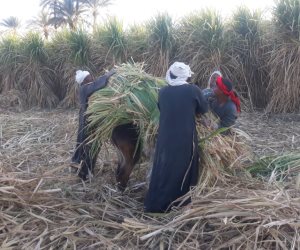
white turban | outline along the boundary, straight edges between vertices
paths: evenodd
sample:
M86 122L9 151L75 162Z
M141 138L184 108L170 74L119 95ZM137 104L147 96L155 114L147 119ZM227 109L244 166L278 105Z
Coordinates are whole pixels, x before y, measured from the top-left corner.
M208 88L210 88L211 81L213 76L216 75L217 75L222 77L222 73L219 71L214 71L211 75L208 82Z
M189 66L181 62L176 62L171 65L166 74L166 80L170 86L177 86L185 84L187 84L186 80L193 74ZM176 76L176 79L171 79L170 72L175 76Z
M77 70L76 73L76 82L79 84L81 84L88 75L89 75L91 74L87 71Z

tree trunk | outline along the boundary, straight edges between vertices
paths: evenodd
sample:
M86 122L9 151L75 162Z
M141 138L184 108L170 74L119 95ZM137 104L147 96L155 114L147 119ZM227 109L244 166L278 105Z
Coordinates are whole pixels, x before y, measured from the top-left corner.
M57 12L56 14L57 8L57 0L55 0L54 3L53 11L54 15L54 21L55 19L54 24L55 31L57 28Z
M95 10L94 9L92 14L93 16L93 30L95 33L97 18L97 11Z
M43 30L45 39L48 40L49 34L47 27L44 27Z

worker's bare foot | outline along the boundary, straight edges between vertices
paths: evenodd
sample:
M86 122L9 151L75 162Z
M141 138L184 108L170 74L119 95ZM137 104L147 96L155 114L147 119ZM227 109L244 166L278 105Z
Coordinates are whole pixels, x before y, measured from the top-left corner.
M79 171L80 167L80 163L75 162L71 161L69 167L70 165L70 172L75 173L77 173Z

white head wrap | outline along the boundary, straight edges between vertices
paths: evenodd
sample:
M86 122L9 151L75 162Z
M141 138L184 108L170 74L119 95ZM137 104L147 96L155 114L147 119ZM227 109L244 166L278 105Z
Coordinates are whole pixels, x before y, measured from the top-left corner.
M211 75L208 82L208 88L210 88L210 84L213 76L216 75L221 76L222 78L222 73L219 71L214 71Z
M76 73L76 82L79 84L81 84L88 75L89 75L91 74L87 71L77 70Z
M186 80L193 74L189 66L181 62L176 62L171 65L166 74L166 80L170 86L177 86L185 84L187 84ZM175 76L176 76L176 79L171 79L170 72Z

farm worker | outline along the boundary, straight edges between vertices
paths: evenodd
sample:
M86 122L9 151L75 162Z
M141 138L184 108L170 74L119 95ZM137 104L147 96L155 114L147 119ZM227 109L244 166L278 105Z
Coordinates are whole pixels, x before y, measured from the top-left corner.
M216 80L216 85L213 89L214 94L214 98L209 99L209 106L213 113L217 115L220 119L218 126L218 128L226 127L230 127L234 125L236 121L238 115L241 111L240 100L236 93L233 89L233 85L231 81L220 76Z
M217 70L213 72L210 77L208 83L207 88L202 90L202 92L205 98L207 99L213 96L213 90L216 85L216 80L218 76L222 76L221 72Z
M84 180L87 178L89 170L95 164L89 154L90 149L90 145L86 145L86 140L88 136L86 129L87 121L87 117L85 113L88 107L88 99L94 92L103 88L106 86L111 75L115 73L114 69L108 72L94 81L93 77L91 75L88 71L77 70L75 79L79 86L79 99L80 105L79 118L79 122L77 138L76 147L75 151L72 157L72 164L81 164L81 169L78 175Z
M166 80L169 85L164 87L159 91L158 104L160 114L158 134L149 188L144 204L145 212L167 212L171 205L177 205L176 202L172 204L173 201L187 193L191 187L197 185L198 173L198 167L199 154L195 117L198 114L204 114L208 109L208 104L201 91L196 85L188 84L187 80L190 78L192 73L189 66L181 62L176 62L170 66L166 74Z
M208 101L210 110L219 118L219 123L213 127L214 129L230 127L234 125L238 116L238 113L240 113L240 102L239 98L236 93L233 89L233 85L231 81L223 77L220 71L214 71L211 76L208 84L208 88L202 91L204 95ZM228 134L229 130L222 133L224 134Z

